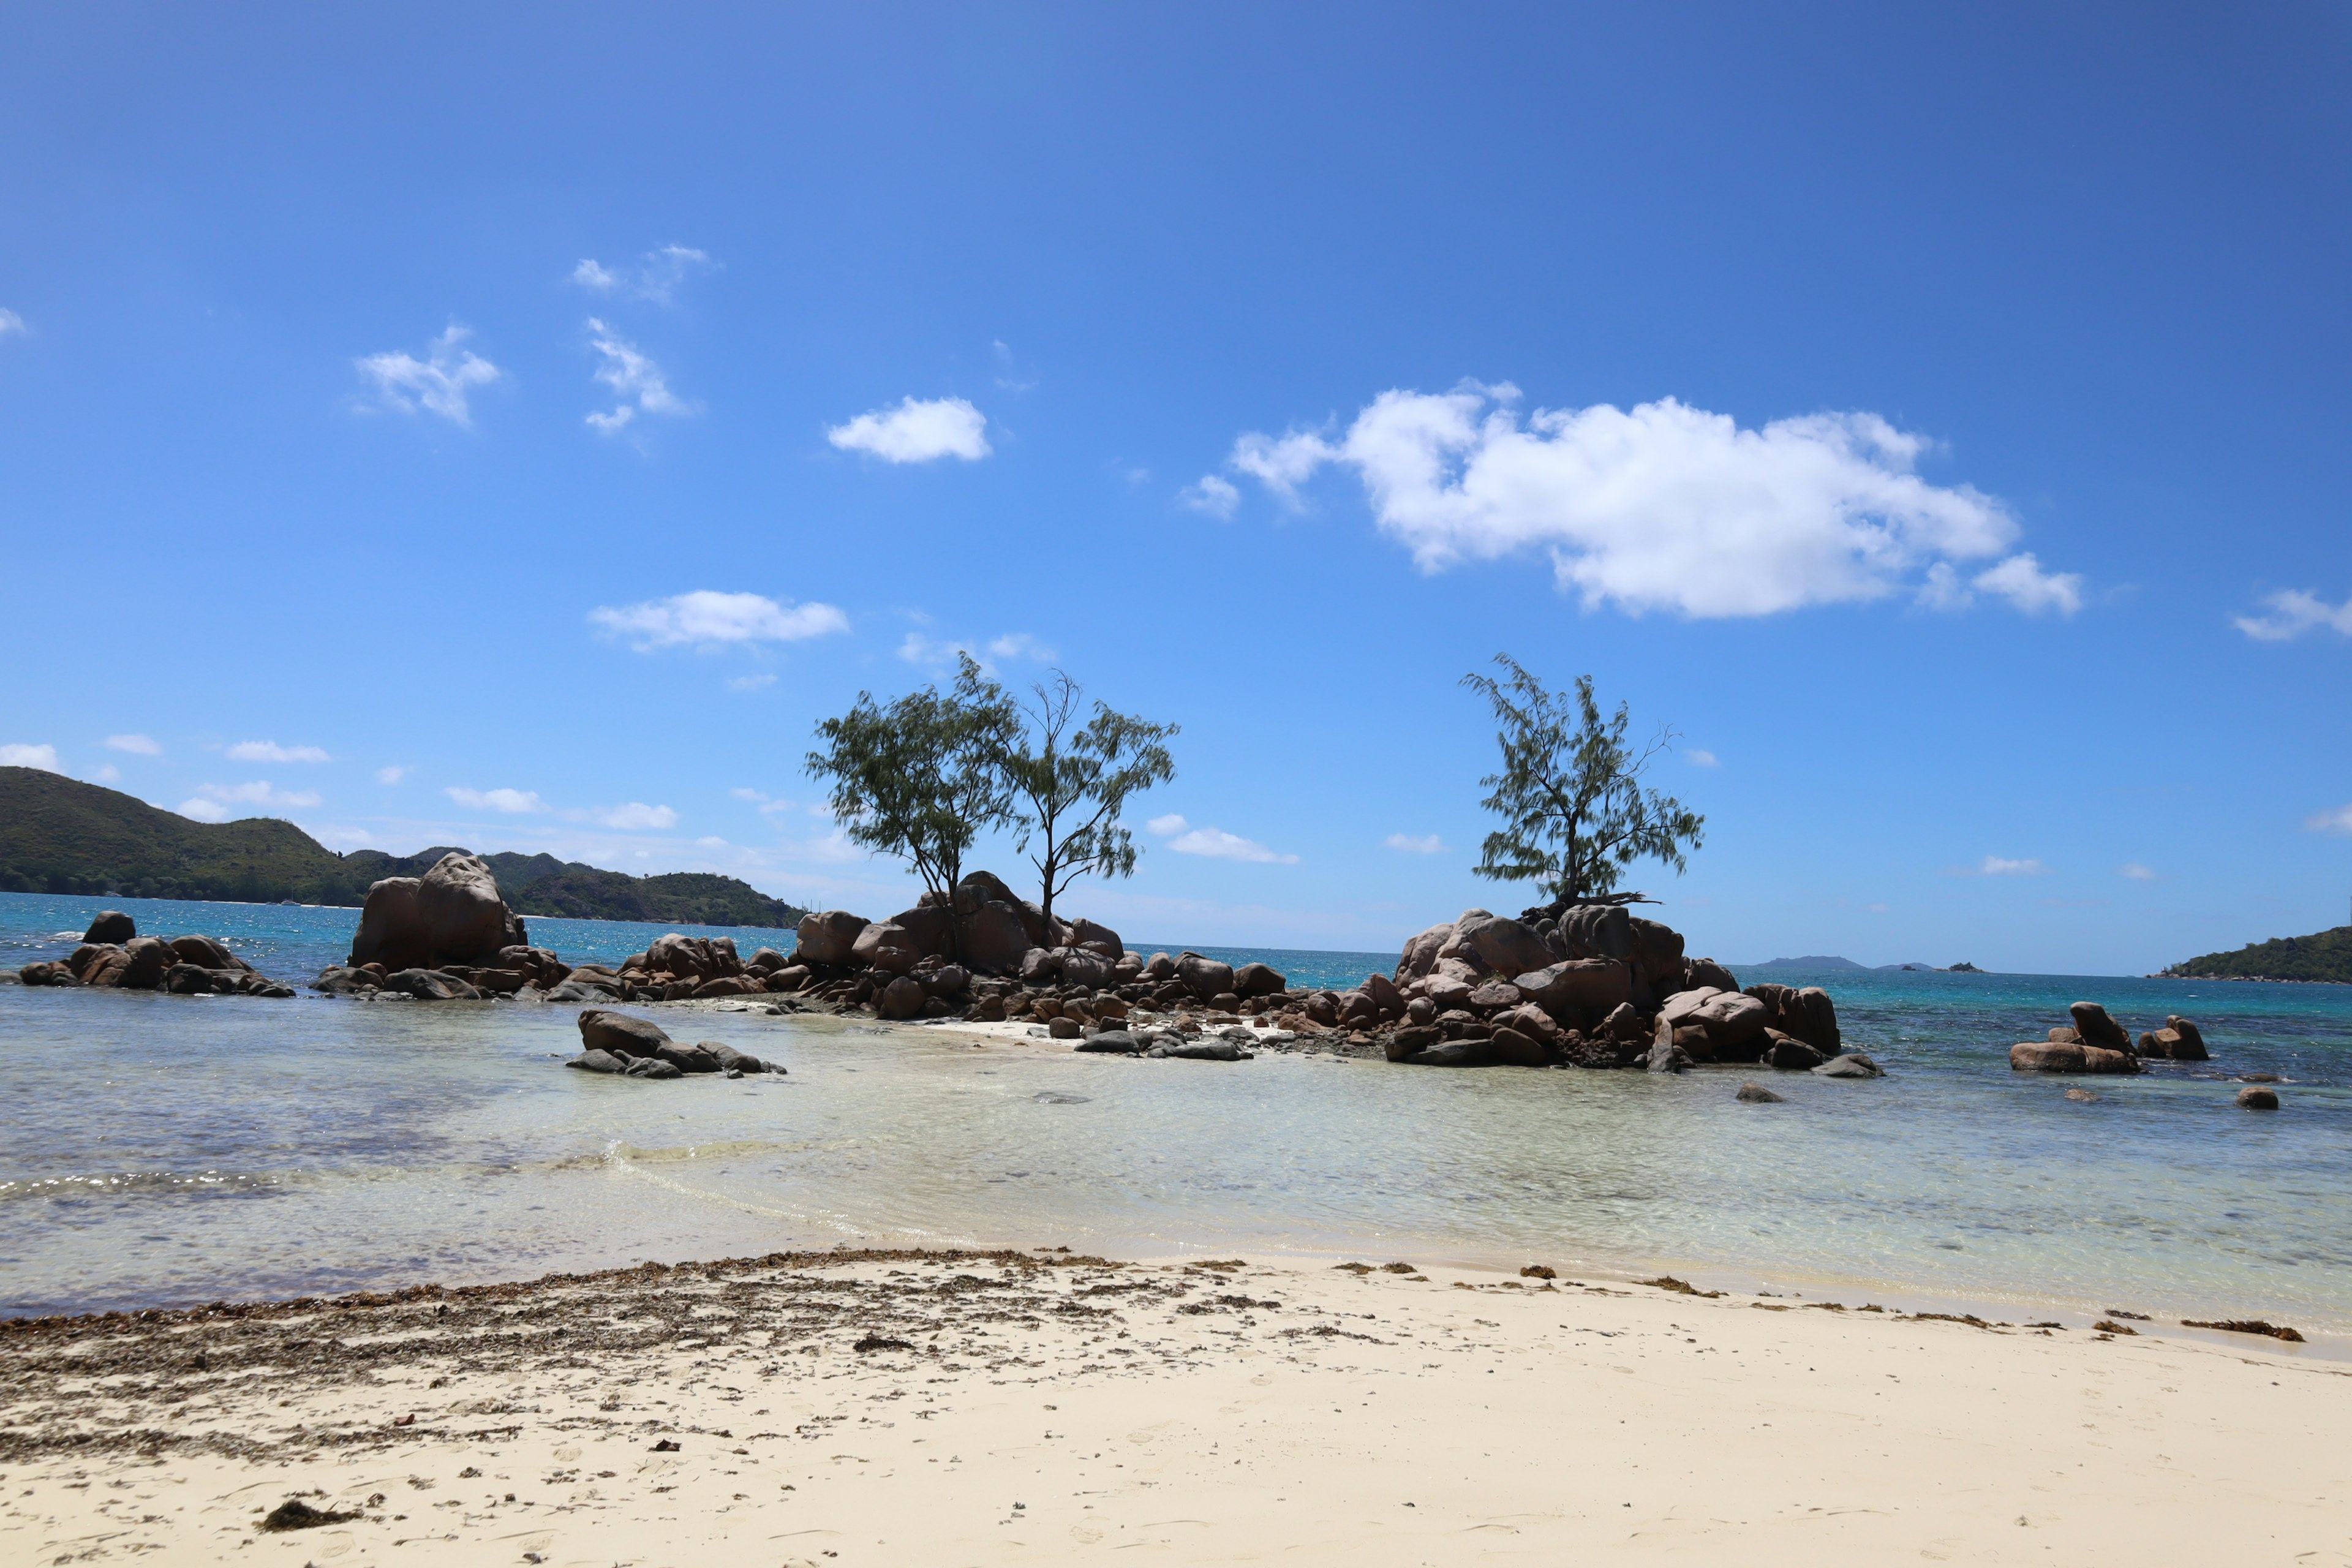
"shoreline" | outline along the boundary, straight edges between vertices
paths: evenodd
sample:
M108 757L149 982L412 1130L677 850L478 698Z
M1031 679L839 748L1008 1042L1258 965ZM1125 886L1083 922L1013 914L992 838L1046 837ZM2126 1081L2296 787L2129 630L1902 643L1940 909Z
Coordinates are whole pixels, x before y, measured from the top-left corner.
M2334 1457L2352 1427L2340 1367L2272 1342L2095 1335L1572 1277L1243 1258L1114 1261L1039 1249L802 1253L362 1297L0 1326L0 1544L21 1562L107 1552L194 1562L684 1563L749 1550L786 1563L1092 1560L1116 1548L1167 1549L1185 1561L1453 1562L1465 1558L1877 1563L1895 1555L2040 1563L2272 1561L2341 1546ZM290 1496L336 1518L315 1528L265 1534L255 1526Z

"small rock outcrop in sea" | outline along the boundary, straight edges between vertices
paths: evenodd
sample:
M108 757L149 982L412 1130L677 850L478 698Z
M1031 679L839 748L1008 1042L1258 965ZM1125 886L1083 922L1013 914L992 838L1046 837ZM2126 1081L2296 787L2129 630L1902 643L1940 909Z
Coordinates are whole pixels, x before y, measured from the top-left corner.
M347 965L356 967L381 965L386 973L476 963L510 948L529 946L523 921L504 901L488 866L477 856L447 854L421 878L389 878L373 884L367 895Z
M2073 1003L2068 1010L2074 1023L2050 1028L2046 1040L2018 1043L2010 1052L2011 1070L2050 1073L2135 1074L2144 1072L2143 1061L2205 1061L2210 1057L2197 1024L2178 1016L2168 1016L2164 1028L2141 1034L2137 1040L2100 1005L2087 1001Z
M131 916L110 910L94 918L82 943L66 960L26 964L17 974L24 985L151 990L177 994L235 994L278 998L293 997L293 989L267 979L215 939L197 934L167 939L138 936Z
M718 1073L735 1078L765 1072L782 1074L786 1070L718 1041L686 1045L674 1041L652 1021L601 1009L584 1009L577 1019L584 1047L582 1055L566 1060L565 1067L592 1072L643 1078L667 1079L697 1074Z

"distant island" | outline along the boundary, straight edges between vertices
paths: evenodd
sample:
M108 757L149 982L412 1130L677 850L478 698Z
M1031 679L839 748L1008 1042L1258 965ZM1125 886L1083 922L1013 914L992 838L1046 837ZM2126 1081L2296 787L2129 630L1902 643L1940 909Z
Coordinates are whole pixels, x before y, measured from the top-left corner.
M1987 973L1971 963L1962 962L1946 967L1915 962L1869 966L1841 956L1826 955L1806 955L1793 958L1778 958L1768 962L1736 965L1741 971L1784 970L1815 973L1838 971L1865 972L1877 971L1979 973Z
M256 817L218 824L198 824L116 791L35 769L0 766L0 891L359 906L372 883L386 877L420 875L454 847L436 847L406 858L367 849L339 857L287 821ZM721 926L792 927L807 912L730 877L699 872L638 877L540 855L504 853L484 857L520 914Z
M2158 977L2236 979L2352 984L2352 926L2343 926L2304 936L2275 939L2231 951L2195 957L2158 972Z

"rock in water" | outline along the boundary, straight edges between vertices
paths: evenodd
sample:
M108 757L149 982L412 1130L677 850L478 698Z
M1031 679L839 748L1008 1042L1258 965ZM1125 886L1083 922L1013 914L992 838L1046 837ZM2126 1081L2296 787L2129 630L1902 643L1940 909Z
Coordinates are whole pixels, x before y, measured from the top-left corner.
M2239 1108L2252 1110L2277 1110L2280 1107L2280 1100L2275 1091L2268 1088L2250 1085L2240 1089L2235 1098L2235 1103Z
M102 911L92 920L82 939L84 944L127 945L137 934L133 918L122 911L110 910Z
M408 995L415 999L426 1001L481 999L483 994L466 981L436 970L413 967L388 974L383 984L382 990Z
M2210 1059L2208 1049L2198 1026L2191 1021L2179 1016L2168 1016L2167 1026L2177 1037L2172 1050L2172 1059L2200 1061Z
M602 1050L592 1049L565 1061L563 1065L568 1068L604 1074L624 1074L627 1068L629 1060Z
M504 902L488 866L478 858L452 852L420 878L388 878L371 886L348 963L352 968L376 962L391 971L492 962L503 947L528 945L524 923Z
M2079 1038L2086 1046L2131 1053L2135 1045L2128 1033L2112 1018L2102 1005L2089 1002L2076 1002L2069 1006Z
M1080 1039L1074 1047L1075 1051L1095 1054L1139 1054L1143 1047L1142 1043L1135 1035L1124 1030L1103 1030L1091 1037Z
M1786 1099L1757 1083L1742 1083L1734 1097L1740 1102L1756 1104L1784 1103Z
M651 1058L658 1056L660 1047L672 1042L664 1031L649 1020L604 1009L592 1008L582 1011L577 1019L584 1046L591 1050L602 1050L627 1058Z
M1867 1079L1884 1077L1883 1069L1868 1056L1858 1052L1843 1054L1811 1069L1817 1076L1843 1079Z

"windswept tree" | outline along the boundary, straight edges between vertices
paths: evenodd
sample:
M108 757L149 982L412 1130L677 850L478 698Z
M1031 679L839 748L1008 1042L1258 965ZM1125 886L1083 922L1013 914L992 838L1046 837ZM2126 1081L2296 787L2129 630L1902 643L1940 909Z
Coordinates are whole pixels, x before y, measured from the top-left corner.
M1179 731L1174 724L1157 724L1115 711L1098 700L1083 726L1076 722L1083 689L1059 669L1034 689L1035 701L1023 707L1024 731L1004 764L1015 797L1014 818L1021 829L1020 849L1027 851L1042 879L1042 910L1050 922L1056 898L1080 875L1131 876L1139 853L1119 818L1129 796L1173 778L1175 768L1165 742Z
M1612 719L1603 721L1590 676L1576 679L1574 699L1553 693L1508 655L1496 656L1507 679L1470 673L1461 682L1487 698L1497 720L1503 768L1479 781L1492 791L1481 804L1505 823L1486 837L1476 874L1499 880L1538 880L1556 900L1577 901L1612 893L1626 868L1643 858L1656 858L1681 873L1686 867L1686 852L1702 845L1704 818L1641 782L1645 769L1677 736L1665 728L1638 753L1626 744L1629 711L1622 702Z
M962 876L963 858L982 833L1012 822L1013 797L1005 763L1020 730L1015 702L967 655L961 655L953 688L945 694L929 686L882 706L862 690L850 712L818 724L821 749L809 752L805 766L813 776L830 783L830 809L848 837L860 845L907 859L929 890L947 897Z

